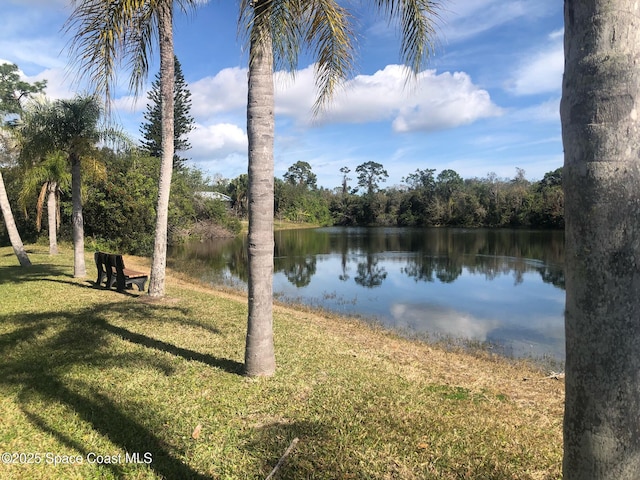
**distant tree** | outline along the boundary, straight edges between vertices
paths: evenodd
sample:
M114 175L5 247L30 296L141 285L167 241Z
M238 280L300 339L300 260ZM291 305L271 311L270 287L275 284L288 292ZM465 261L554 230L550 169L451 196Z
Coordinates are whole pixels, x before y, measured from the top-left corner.
M289 167L287 171L282 177L291 185L304 186L305 188L316 189L317 187L317 176L312 171L311 165L307 162L301 161L297 161L296 163Z
M174 72L174 146L173 169L183 168L186 160L178 156L178 152L188 151L191 147L186 137L194 128L194 120L190 113L191 107L191 93L188 88L178 59L174 56L175 67ZM142 147L153 157L160 158L162 154L162 117L160 83L160 74L158 73L147 96L150 102L147 106L144 116L146 122L142 124L140 131L143 136Z
M20 79L18 66L14 64L4 63L0 65L0 119L4 120L5 115L14 115L18 116L21 112L26 100L36 94L43 93L46 86L46 80L42 81L38 81L31 84Z
M348 172L349 174L351 170L347 167L345 166L341 168L340 167L340 171L343 175L342 180L342 194L343 196L347 194L348 192L348 182L352 179L348 177Z
M444 225L452 224L454 217L454 194L464 186L464 181L458 173L451 169L445 169L438 174L436 181L436 186L437 202L438 206L437 211L438 223Z
M545 173L544 177L539 183L541 187L551 187L562 186L562 181L563 167L560 167L555 170L550 172Z
M242 217L246 217L248 210L248 174L242 174L228 182L227 193L231 198L232 208L237 216Z
M536 183L532 186L533 194L533 203L531 209L532 224L543 227L556 228L564 228L564 193L562 185L562 166L554 171L548 172L544 175L543 179Z
M454 192L462 187L464 183L464 181L458 173L451 169L445 169L438 174L436 182L438 193L448 200Z
M418 225L425 226L434 224L433 218L435 190L435 179L434 175L435 169L418 169L413 173L408 175L401 180L408 185L409 189L400 201L397 223L401 225Z
M371 195L379 190L379 183L385 182L388 175L382 164L373 161L369 161L360 165L355 169L358 174L358 185L366 189L367 194Z
M435 186L435 179L434 175L435 169L425 169L423 170L417 169L414 173L408 175L402 178L402 181L408 184L409 188L415 190L419 190L423 189L428 190L432 190Z
M508 213L502 223L505 223L511 226L521 226L528 225L530 220L528 216L530 212L530 208L533 197L533 193L530 188L530 183L525 177L525 170L521 168L516 167L516 176L506 185L505 200L505 207Z

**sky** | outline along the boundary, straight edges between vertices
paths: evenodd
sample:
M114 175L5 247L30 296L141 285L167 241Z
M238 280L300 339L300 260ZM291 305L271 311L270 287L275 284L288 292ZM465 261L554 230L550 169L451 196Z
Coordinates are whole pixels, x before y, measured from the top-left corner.
M563 164L559 110L563 65L563 3L557 0L447 0L440 3L435 52L415 79L408 82L401 63L398 29L365 3L352 0L348 4L355 16L356 54L354 75L341 87L326 110L314 117L311 112L315 97L312 57L303 54L294 76L276 72L276 100L275 175L281 178L290 166L301 160L310 164L320 186L331 189L342 185L341 167L348 167L355 187L356 167L370 160L382 164L389 176L383 187L402 186L403 178L419 169L454 170L464 178L482 178L493 172L500 178L514 178L517 168L524 169L526 177L534 182ZM201 4L193 13L185 14L177 10L174 26L175 50L191 95L195 128L188 138L193 148L180 154L208 175L232 179L247 171L246 101L247 95L247 47L237 34L238 0L200 0ZM0 0L0 62L16 63L26 81L47 80L47 97L69 98L89 91L90 86L76 77L68 48L73 34L63 28L72 10L70 0ZM128 89L129 72L121 70L112 109L115 121L138 140L147 102L146 91L134 98ZM152 54L147 90L159 68L157 48Z

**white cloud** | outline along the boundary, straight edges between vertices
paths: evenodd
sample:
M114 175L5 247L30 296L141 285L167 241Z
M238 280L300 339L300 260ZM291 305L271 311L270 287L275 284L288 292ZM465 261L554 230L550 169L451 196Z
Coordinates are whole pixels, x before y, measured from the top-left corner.
M24 70L32 74L40 71L44 68L63 68L67 61L64 50L66 42L61 28L67 16L68 11L64 8L64 0L41 1L27 0L23 2L15 2L15 8L4 2L0 7L0 18L2 18L2 29L0 29L0 51L4 57L19 65Z
M517 95L528 95L553 92L560 92L562 84L562 78L564 70L564 48L560 31L556 31L549 34L550 44L543 50L531 53L527 53L527 60L523 61L508 84L508 89L513 93Z
M189 137L192 148L191 153L195 160L199 162L215 159L221 159L233 154L242 154L246 155L247 149L247 137L245 132L241 128L236 125L225 123L217 123L219 124L208 125L196 124L196 127Z
M492 102L488 92L473 84L469 76L462 72L437 74L433 69L421 73L413 80L407 80L405 67L398 65L389 65L372 75L360 75L349 81L337 92L326 110L314 119L312 115L312 108L317 95L314 79L314 66L310 65L292 75L280 71L275 80L276 116L292 118L300 126L308 127L314 124L390 122L394 131L398 132L442 130L468 124L483 118L500 115L503 111ZM232 113L239 115L246 107L247 86L246 81L247 70L243 68L226 68L214 76L204 78L189 85L192 94L193 114L201 124L220 115Z
M482 118L497 116L501 114L501 109L491 102L489 93L475 86L467 74L458 72L452 74L448 72L438 75L433 72L424 72L420 90L400 111L393 123L394 130L402 132L409 131L431 131L451 128L472 123Z
M310 65L304 69L296 71L294 75L284 72L278 72L275 77L276 114L295 118L298 123L303 124L309 124L312 120L312 108L317 96L317 91L315 87L314 72L314 65Z
M67 74L64 69L58 68L53 68L51 69L47 69L34 76L26 77L27 81L31 82L45 80L48 82L45 90L47 97L53 99L68 98L72 98L78 93L77 86L73 81L72 75Z
M560 40L562 41L564 37L564 28L560 28L562 29L559 29L550 33L548 37L549 37L550 40Z
M72 98L75 94L76 91L70 81L69 77L63 70L58 68L48 69L41 72L39 74L30 76L25 74L19 67L17 72L19 73L20 79L29 83L34 83L37 81L47 80L47 85L45 90L46 96L53 99L66 98ZM0 64L12 63L14 62L0 58Z
M419 74L415 80L407 81L405 66L389 65L372 75L360 75L347 83L342 91L338 93L328 109L317 118L320 123L358 123L391 121L393 129L398 132L421 131L432 131L451 128L471 123L479 119L501 114L501 109L492 103L488 93L473 84L469 76L463 72L437 74L434 70L428 70ZM301 124L309 123L311 105L314 99L313 72L310 66L297 74L295 81L290 80L290 85L278 89L277 113L294 117Z
M15 63L22 67L26 65L53 68L63 68L66 64L66 59L62 58L60 54L62 49L62 45L53 46L50 38L39 38L28 40L12 39L4 40L0 39L0 50L11 59L11 63ZM30 68L34 71L34 66Z
M189 89L192 95L192 111L194 116L202 122L216 114L246 108L247 96L247 69L235 67L233 68L225 68L212 77L206 77L189 84Z

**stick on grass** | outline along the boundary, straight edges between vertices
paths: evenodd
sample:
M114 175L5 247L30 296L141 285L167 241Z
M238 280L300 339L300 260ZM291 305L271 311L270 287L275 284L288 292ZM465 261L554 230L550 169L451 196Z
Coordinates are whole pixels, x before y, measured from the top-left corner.
M288 447L285 451L283 455L279 460L276 465L271 472L266 478L265 480L271 480L284 463L292 451L295 447L299 440L296 436L292 441Z

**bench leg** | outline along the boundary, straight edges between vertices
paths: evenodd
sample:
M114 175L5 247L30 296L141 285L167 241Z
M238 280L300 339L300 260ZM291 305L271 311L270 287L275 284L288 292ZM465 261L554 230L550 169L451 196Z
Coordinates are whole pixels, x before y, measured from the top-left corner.
M134 283L138 288L138 291L144 291L146 282L147 281L147 277L142 277L144 278L132 279L130 280L131 284L130 282L131 288Z

